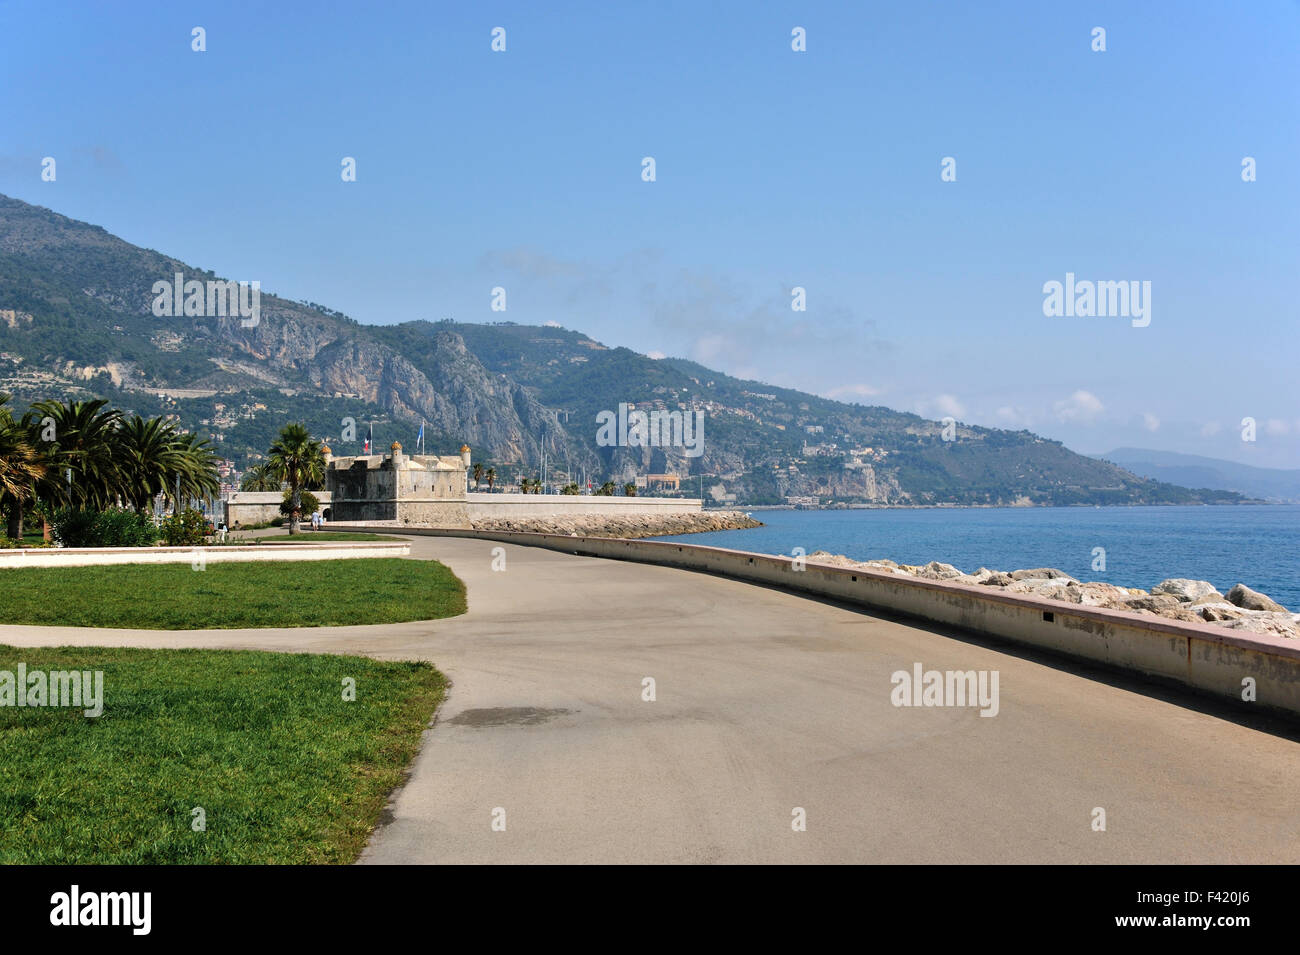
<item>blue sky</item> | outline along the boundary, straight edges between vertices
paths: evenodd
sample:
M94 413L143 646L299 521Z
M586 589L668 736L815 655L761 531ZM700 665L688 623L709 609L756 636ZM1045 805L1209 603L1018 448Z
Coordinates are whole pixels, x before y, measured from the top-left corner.
M0 6L0 192L103 226L128 240L285 296L328 304L367 324L430 319L556 323L644 352L689 357L728 372L837 397L999 427L1027 427L1089 453L1132 444L1300 468L1300 376L1296 374L1297 282L1300 275L1300 5L1294 3L807 4L71 3L59 7L20 0ZM1078 279L1151 281L1151 321L1043 316L1043 283ZM57 181L41 182L40 159L57 158ZM490 311L492 287L507 289L507 312ZM341 181L342 157L357 159L357 182ZM807 289L807 312L791 311L792 287ZM956 182L940 181L942 158L956 159ZM1241 181L1244 156L1257 160L1257 182ZM207 52L191 51L193 27L206 29ZM1241 419L1257 420L1256 442L1241 441ZM489 49L495 26L506 28L506 52ZM807 52L791 50L793 27L806 29ZM644 156L655 157L657 181L641 180ZM1091 50L1096 26L1106 29L1106 52Z

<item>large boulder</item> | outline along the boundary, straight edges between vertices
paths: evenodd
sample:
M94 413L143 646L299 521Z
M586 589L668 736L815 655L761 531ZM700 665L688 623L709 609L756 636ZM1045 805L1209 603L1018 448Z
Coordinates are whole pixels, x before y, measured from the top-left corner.
M859 565L862 568L880 572L885 572L900 576L911 576L894 561L886 559L866 561Z
M1036 579L1060 579L1068 581L1075 580L1071 576L1055 568L1037 568L1035 569L1025 569L1013 571L1010 575L1013 580Z
M1182 603L1177 597L1166 594L1148 594L1130 597L1121 604L1116 604L1117 609L1123 609L1135 611L1158 612L1179 608Z
M1226 601L1208 601L1204 602L1196 601L1186 606L1201 616L1203 620L1215 623L1238 619L1246 615L1244 610Z
M1127 608L1131 596L1126 588L1102 582L1086 582L1067 586L1067 590L1070 599L1085 606L1108 608Z
M1204 622L1204 618L1196 612L1189 609L1185 603L1179 606L1171 609L1163 609L1155 611L1156 615L1185 622L1199 623Z
M1287 612L1285 608L1265 595L1249 588L1239 582L1226 594L1226 599L1230 603L1247 610L1281 612Z
M1005 590L1009 593L1022 593L1052 599L1070 601L1069 589L1072 585L1077 586L1077 582L1071 578L1066 577L1057 579L1037 578L1026 578L1013 581Z
M1173 596L1182 601L1189 601L1208 596L1215 596L1222 600L1222 596L1212 584L1206 581L1183 578L1170 578L1162 581L1150 590L1152 594Z
M932 561L918 571L917 576L925 579L936 580L953 580L966 576L965 574L953 565L936 561Z
M859 562L842 555L833 555L823 550L819 550L807 555L806 562L811 563L830 566L853 568L859 566Z
M1217 624L1228 628L1242 630L1249 632L1279 636L1293 639L1297 637L1297 628L1289 613L1283 613L1264 611L1245 611L1240 618L1221 622Z
M990 573L987 577L980 581L981 585L986 586L1006 587L1014 582L1012 576L1004 572L995 571Z

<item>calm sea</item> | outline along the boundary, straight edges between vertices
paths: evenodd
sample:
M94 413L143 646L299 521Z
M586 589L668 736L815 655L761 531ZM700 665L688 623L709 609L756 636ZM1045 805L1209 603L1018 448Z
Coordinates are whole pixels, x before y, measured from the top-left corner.
M1008 571L1025 568L1056 567L1081 580L1095 580L1148 589L1167 577L1184 577L1212 581L1223 593L1239 581L1270 596L1293 611L1300 611L1300 505L1258 506L889 509L806 511L753 511L752 516L766 524L761 528L660 538L773 554L791 554L794 547L803 547L806 553L823 550L861 560L883 558L916 565L939 559L969 573L981 566ZM1092 570L1095 547L1105 550L1105 570Z

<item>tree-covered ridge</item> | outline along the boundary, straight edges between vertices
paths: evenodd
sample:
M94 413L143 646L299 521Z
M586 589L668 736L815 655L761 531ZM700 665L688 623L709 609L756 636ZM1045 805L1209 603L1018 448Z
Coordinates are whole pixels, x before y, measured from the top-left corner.
M1067 504L1233 502L1242 498L1229 492L1192 491L1140 478L1036 435L959 424L945 441L942 423L883 407L866 407L736 378L683 359L653 359L560 327L420 321L391 326L363 325L321 304L292 302L262 290L260 320L251 328L230 316L154 316L152 283L182 275L206 281L220 277L44 209L0 196L0 386L21 400L109 398L115 407L145 416L174 415L179 427L210 437L218 454L242 468L260 461L285 421L298 421L341 453L355 452L371 427L379 446L412 440L423 421L428 448L472 445L476 459L498 467L503 486L537 474L544 452L555 480L624 483L647 473L678 473L686 487L741 504L779 503L789 495L827 501L890 504ZM703 455L691 457L680 448L603 447L596 442L596 416L622 406L704 415Z

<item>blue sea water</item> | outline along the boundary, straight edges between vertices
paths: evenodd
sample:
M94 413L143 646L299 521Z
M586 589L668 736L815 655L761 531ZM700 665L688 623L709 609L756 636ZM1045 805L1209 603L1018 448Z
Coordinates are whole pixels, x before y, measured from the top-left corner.
M1054 566L1077 578L1147 589L1169 577L1209 580L1224 592L1239 581L1300 613L1300 505L1256 506L881 509L802 511L753 511L752 516L766 524L760 528L659 538L773 554L789 554L798 546L810 554L819 549L861 560L883 558L916 565L939 559L969 573L982 566L1005 571ZM1105 548L1105 570L1093 570L1094 548Z

